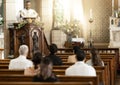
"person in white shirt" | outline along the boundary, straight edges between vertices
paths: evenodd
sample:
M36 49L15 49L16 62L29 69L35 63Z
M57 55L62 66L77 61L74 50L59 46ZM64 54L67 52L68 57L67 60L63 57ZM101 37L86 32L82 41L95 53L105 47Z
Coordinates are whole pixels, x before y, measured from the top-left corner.
M33 9L31 9L31 2L30 1L26 1L25 4L25 9L19 11L18 17L18 21L21 21L25 18L34 18L38 20L39 21L40 21L40 17L39 17L37 12Z
M88 65L84 62L85 60L86 55L85 55L84 51L80 50L79 51L78 50L76 54L77 62L65 70L65 75L68 76L96 76L96 72L94 68L93 67Z
M12 70L23 70L29 67L33 67L33 65L32 61L31 61L27 59L28 51L28 46L26 45L21 45L19 49L19 55L20 53L19 57L16 58L11 60L9 64L9 69Z

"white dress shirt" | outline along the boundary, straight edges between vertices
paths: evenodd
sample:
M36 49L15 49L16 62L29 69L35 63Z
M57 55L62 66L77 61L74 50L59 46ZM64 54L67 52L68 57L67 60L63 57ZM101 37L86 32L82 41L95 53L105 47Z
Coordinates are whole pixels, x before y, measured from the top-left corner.
M17 21L19 22L23 20L23 18L34 18L38 20L39 21L40 21L40 17L39 17L37 12L36 11L32 9L27 9L29 10L25 9L22 9L24 10L20 10L17 16Z
M32 61L31 61L25 58L27 57L20 55L18 58L14 59L11 60L9 64L9 69L12 70L23 70L29 67L33 67L33 65Z
M90 59L86 61L86 64L93 66L92 60ZM104 66L104 62L102 60L102 66Z
M94 68L93 67L86 64L82 61L78 61L80 62L77 62L73 65L66 69L65 74L65 75L70 76L96 76L96 72Z
M20 13L21 17L25 18L28 17L32 17L36 18L38 15L36 11L32 9L27 9L29 10L26 9L24 9L20 11Z

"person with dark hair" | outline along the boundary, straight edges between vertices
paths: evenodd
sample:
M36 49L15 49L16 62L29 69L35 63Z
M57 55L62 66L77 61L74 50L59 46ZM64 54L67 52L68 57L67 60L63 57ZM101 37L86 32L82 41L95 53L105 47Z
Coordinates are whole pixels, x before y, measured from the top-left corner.
M34 67L30 67L25 69L24 71L24 75L35 75L39 73L41 60L42 60L42 54L40 52L36 52L33 56L32 60Z
M74 46L73 49L74 55L70 55L68 58L67 62L72 63L73 63L77 62L76 55L74 54L76 54L79 49L80 51L80 47L78 46Z
M54 73L52 72L53 66L52 62L48 57L44 57L42 61L41 60L40 69L39 71L41 71L36 75L33 77L33 81L36 82L54 82L58 81L58 79Z
M53 63L53 65L62 65L62 61L60 57L55 54L56 53L58 49L56 44L52 44L49 46L50 54L48 56L51 60Z
M96 66L104 66L104 63L100 57L99 53L98 52L95 48L91 48L90 52L91 54L91 59L90 59L87 61L85 62L89 65Z
M88 65L84 62L85 60L86 55L85 55L84 51L80 50L78 52L77 50L76 56L77 62L68 68L66 69L65 74L65 75L70 76L96 76L96 72L94 68L93 67Z

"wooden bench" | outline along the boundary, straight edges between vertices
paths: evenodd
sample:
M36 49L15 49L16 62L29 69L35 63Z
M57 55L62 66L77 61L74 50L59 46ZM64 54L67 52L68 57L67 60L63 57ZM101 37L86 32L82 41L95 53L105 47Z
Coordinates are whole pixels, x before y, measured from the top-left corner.
M117 65L115 60L115 58L116 60L115 55L102 55L101 57L104 62L108 62L109 64L108 65L110 66L108 66L110 73L109 71L110 75L109 73L110 76L110 79L111 85L114 85L116 76L116 72L117 68L116 65ZM72 65L74 63L70 63L64 62L65 65ZM90 56L87 56L87 59L90 59Z
M112 55L109 55L105 54L107 55L102 55L101 57L105 63L107 62L109 66L108 67L108 68L110 72L107 72L110 74L107 76L110 76L110 81L112 84L110 85L114 85L114 83L116 75L116 70L115 57L112 53ZM3 69L7 68L8 70L8 68L7 64L9 64L9 59L5 60L7 59L1 61L3 61L3 65L1 62L0 67L2 69ZM72 65L74 63L69 63L65 62L62 64L67 65ZM89 59L89 56L86 57Z
M0 85L93 85L92 82L0 82Z
M85 77L81 76L69 76L59 75L58 77L61 83L62 82L92 82L93 84L94 85L98 85L99 81L99 78L97 77L83 76ZM29 76L19 75L0 75L0 82L15 82L13 81L18 82L31 82L33 80L33 76Z
M104 83L105 85L108 85L107 79L106 78L107 78L106 69L105 67L100 67L100 66L98 66L94 68L95 68L98 76L99 76L99 81ZM23 75L24 74L24 70L8 70L8 69L0 69L0 76L1 74L7 74L10 75L10 74L19 74L19 75ZM63 68L62 69L60 68L59 69L58 68L57 69L53 67L53 71L56 75L65 75L65 70L68 66L63 66L63 67L65 67L64 69ZM56 66L55 66L56 67ZM59 67L59 66L58 67ZM61 66L62 67L62 66Z
M111 64L111 62L114 62L110 60L114 57L107 57L107 60L106 57L103 57L104 60L104 62L108 62L109 63L108 65L110 65L108 67L110 72L107 72L108 74L107 76L110 76L110 77L108 77L108 80L109 82L114 83L114 80L115 80L115 74L114 71L115 69L113 68L114 66L111 66L115 64ZM3 68L3 69L5 68L8 69L8 66L7 65L2 65L2 67L1 67L1 65L0 65L0 68ZM72 65L73 63L66 63L66 65L70 66L69 65ZM5 72L5 71L2 71ZM10 72L11 73L12 71ZM19 73L21 73L19 72ZM65 64L65 63L64 63ZM109 79L110 78L110 79ZM113 84L112 85L113 85Z

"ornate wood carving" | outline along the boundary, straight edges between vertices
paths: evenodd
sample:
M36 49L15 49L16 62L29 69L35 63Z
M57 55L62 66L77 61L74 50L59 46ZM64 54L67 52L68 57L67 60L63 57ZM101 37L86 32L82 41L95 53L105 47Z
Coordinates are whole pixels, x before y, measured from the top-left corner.
M35 53L36 51L40 51L43 55L47 55L49 53L48 49L48 45L42 29L42 28L39 27L31 23L27 23L26 25L19 29L16 29L16 28L18 25L18 23L14 23L14 28L12 28L9 30L10 34L10 55L14 55L14 57L16 57L20 54L18 52L19 46L23 44L28 45L29 49L28 59L29 58L31 58L34 52Z

